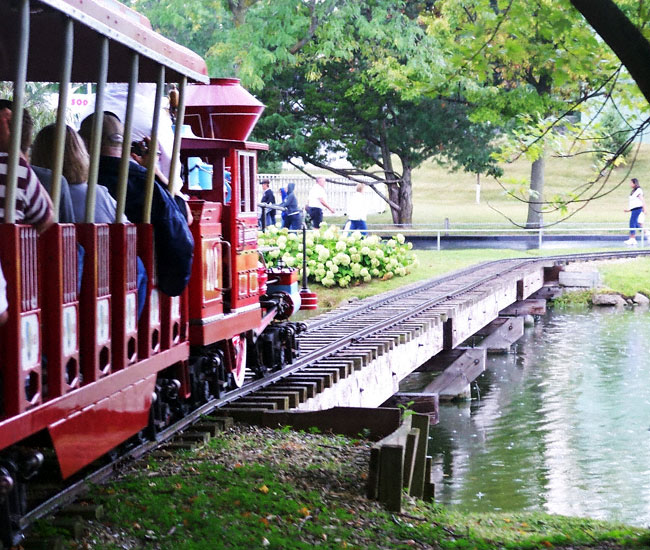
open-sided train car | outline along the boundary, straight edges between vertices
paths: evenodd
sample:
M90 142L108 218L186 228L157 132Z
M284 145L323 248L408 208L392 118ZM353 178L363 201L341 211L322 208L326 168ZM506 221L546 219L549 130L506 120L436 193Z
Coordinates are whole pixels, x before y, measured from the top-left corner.
M287 319L296 306L288 292L267 289L267 272L257 252L256 188L257 152L265 146L246 141L263 107L233 80L209 81L205 63L199 56L153 32L147 19L113 0L0 0L0 81L13 82L13 115L10 141L0 169L5 222L0 223L0 262L7 282L8 321L0 330L0 540L8 547L21 538L21 518L34 505L27 486L52 476L73 480L92 463L135 438L151 437L192 408L243 382L247 363L259 375L294 359L296 325L278 320ZM20 115L24 105L25 82L58 82L56 162L52 174L53 221L58 222L61 166L70 83L93 83L96 90L96 115L103 113L103 94L108 82L126 82L132 92L140 81L156 83L155 113L159 111L166 83L175 83L179 91L171 175L177 168L175 158L189 171L194 158L213 166L209 189L194 189L184 182L194 220L190 228L196 245L189 287L178 296L167 296L156 288L153 235L146 204L142 223L94 224L94 205L103 116L96 116L89 150L91 157L85 220L55 224L39 235L32 226L16 223L15 208L19 171ZM116 221L123 219L135 94L130 93L126 111ZM136 255L141 258L149 273L146 304L138 321ZM160 116L153 115L150 148L156 149ZM294 272L273 274L276 284L296 280ZM78 277L78 244L84 249L83 276ZM233 185L229 197L224 188L228 171ZM183 137L183 121L193 129L193 136ZM150 162L147 190L155 184Z

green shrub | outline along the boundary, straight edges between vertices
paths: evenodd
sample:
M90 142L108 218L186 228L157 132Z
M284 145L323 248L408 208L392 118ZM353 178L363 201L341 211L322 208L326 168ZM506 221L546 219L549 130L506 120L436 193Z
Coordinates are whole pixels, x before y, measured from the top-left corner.
M385 280L397 276L406 276L417 264L417 258L411 250L412 244L406 243L403 235L399 234L385 241L375 235L363 237L359 231L342 231L336 226L329 226L323 222L320 229L306 231L307 274L309 279L329 287L336 285L345 287L377 279ZM268 266L276 266L283 265L301 268L303 259L301 233L290 232L285 228L271 226L259 234L259 246L269 248L263 253Z

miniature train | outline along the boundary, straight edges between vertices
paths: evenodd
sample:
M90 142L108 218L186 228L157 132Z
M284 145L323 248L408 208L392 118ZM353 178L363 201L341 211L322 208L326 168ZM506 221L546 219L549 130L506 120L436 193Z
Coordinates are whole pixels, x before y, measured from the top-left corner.
M179 296L169 297L156 288L152 224L56 223L39 236L32 226L14 223L10 214L0 226L0 262L6 279L9 320L0 330L1 417L0 423L0 541L9 547L21 538L20 518L33 506L26 488L44 475L73 480L90 465L135 438L151 437L198 406L244 383L247 367L256 377L292 362L297 352L296 335L301 325L286 321L300 303L295 269L267 269L257 249L257 152L266 145L246 141L264 107L233 79L209 80L205 63L199 56L153 32L146 18L111 0L22 0L0 3L0 80L14 82L14 107L22 108L24 81L59 82L62 96L71 82L95 82L99 94L106 82L156 82L158 98L166 82L177 82L181 97L176 120L191 128L190 137L182 137L182 124L177 124L173 151L185 168L185 187L194 221L190 227L195 244L189 287ZM136 255L141 258L150 276L145 305L138 321L136 309ZM212 167L211 183L199 188L189 183L190 168L197 160ZM85 250L80 292L78 288L77 243ZM17 160L17 147L13 144L8 152L8 165ZM59 119L65 120L65 96L59 104ZM12 184L10 167L5 175L7 190ZM229 194L225 184L228 171L232 182Z

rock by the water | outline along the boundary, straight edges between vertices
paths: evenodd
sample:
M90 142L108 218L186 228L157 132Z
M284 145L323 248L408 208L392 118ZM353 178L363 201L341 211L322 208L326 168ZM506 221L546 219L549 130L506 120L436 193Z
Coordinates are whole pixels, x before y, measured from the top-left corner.
M624 298L618 294L612 293L598 293L593 295L592 300L593 305L600 306L604 306L623 307L627 304Z
M636 293L634 297L633 298L633 302L637 305L642 306L646 306L650 305L650 298L640 293Z

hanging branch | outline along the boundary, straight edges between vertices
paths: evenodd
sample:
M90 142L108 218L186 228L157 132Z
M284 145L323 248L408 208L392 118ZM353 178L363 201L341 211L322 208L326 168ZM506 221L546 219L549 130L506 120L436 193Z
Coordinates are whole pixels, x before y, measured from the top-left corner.
M368 172L357 169L352 169L336 168L310 159L310 163L319 168L325 169L348 179L354 182L353 184L331 180L326 180L337 185L352 186L361 183L369 187L383 200L392 208L398 211L401 210L400 206L392 201L376 187L376 183L396 183L402 180L387 180L379 178L371 172ZM288 160L289 163L301 172L315 179L315 176L307 171L292 160ZM358 179L361 176L368 177L376 181L370 184L367 180Z

